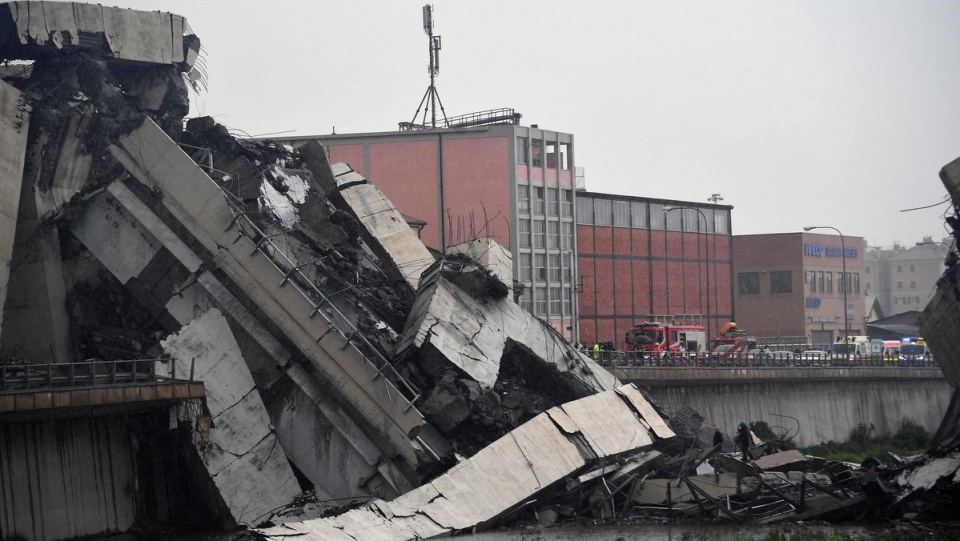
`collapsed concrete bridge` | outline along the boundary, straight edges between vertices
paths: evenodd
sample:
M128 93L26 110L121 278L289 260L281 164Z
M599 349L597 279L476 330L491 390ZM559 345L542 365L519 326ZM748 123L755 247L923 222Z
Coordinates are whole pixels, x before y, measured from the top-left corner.
M50 540L137 528L254 526L310 490L315 500L346 502L405 495L550 409L615 389L619 381L514 302L509 257L494 241L477 239L436 260L376 186L342 164L330 165L318 144L297 150L236 140L208 118L183 123L189 86L201 80L199 41L181 16L60 2L0 3L0 60L18 60L0 74L0 365L27 374L46 369L57 382L91 364L118 365L151 358L149 373L202 384L203 393L132 409L63 407L63 411L30 417L0 410L0 437L7 450L0 489L0 536ZM86 396L128 396L120 381L93 376L71 391ZM631 407L646 432L663 423L641 395L630 394ZM635 450L670 432L631 438L635 445L612 454ZM79 463L98 463L98 468L76 472ZM5 389L4 400L21 389Z

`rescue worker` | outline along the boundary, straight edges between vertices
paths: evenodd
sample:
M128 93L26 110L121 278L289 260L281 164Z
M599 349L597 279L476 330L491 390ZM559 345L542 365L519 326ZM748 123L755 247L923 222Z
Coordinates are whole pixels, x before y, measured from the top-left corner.
M599 343L600 342L596 342L593 347L593 356L594 360L600 360L601 351L601 347Z
M721 450L722 448L723 440L723 436L720 430L720 426L715 426L715 431L713 435L713 443L714 447L721 446Z
M734 441L737 449L741 450L743 460L749 460L750 458L748 450L749 448L751 438L749 428L744 420L739 420L737 431Z

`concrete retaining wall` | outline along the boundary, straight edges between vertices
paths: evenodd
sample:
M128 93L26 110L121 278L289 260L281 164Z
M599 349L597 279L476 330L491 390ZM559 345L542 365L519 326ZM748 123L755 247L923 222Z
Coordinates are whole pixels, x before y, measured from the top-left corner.
M669 414L688 404L701 413L707 421L717 424L728 434L733 435L738 419L767 422L771 427L782 426L795 433L799 421L799 431L795 439L800 446L807 446L831 440L846 441L858 423L873 424L878 435L896 433L904 417L922 425L932 434L937 430L950 401L952 388L946 380L942 379L895 379L879 380L857 379L821 379L766 381L715 380L694 384L677 382L671 385L647 386L651 395ZM644 387L645 381L628 380ZM775 415L794 417L796 421Z

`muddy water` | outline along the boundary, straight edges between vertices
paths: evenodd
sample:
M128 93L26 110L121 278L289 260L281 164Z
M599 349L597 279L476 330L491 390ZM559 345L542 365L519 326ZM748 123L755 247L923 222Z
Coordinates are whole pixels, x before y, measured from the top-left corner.
M680 525L629 525L619 524L579 526L532 527L521 529L473 534L463 537L472 541L627 541L632 540L655 541L889 541L921 540L943 541L960 539L960 525L939 524L927 525L905 523L901 524L877 526L814 524L769 525L771 526L751 525L742 526L722 524Z

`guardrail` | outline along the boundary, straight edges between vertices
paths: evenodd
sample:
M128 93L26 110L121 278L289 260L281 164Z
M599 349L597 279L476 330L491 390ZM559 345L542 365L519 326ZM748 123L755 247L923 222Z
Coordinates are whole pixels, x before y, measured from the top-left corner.
M46 389L62 389L104 387L153 384L162 381L187 381L174 379L176 359L162 359L170 365L170 377L156 374L157 359L137 359L105 361L101 360L66 363L0 365L0 394L7 394L29 392ZM193 381L193 366L191 362L190 377L189 381Z
M300 264L291 260L273 239L277 237L285 237L291 231L282 231L271 234L265 232L247 215L263 212L259 210L253 212L247 211L241 200L211 179L212 183L220 189L227 204L235 214L227 230L235 227L238 235L249 239L256 246L251 256L260 253L272 264L282 278L277 287L283 287L289 284L313 307L310 317L320 316L334 329L344 336L344 348L356 341L364 346L364 349L357 348L362 358L377 371L377 376L384 376L394 384L411 404L416 403L422 395L421 391L398 372L394 366L356 327L331 301L331 297L341 292L324 292L302 272L301 268L318 262L323 258ZM337 316L337 324L327 315L326 310ZM368 353L375 358L376 362L371 359Z
M859 367L913 368L940 368L935 360L927 355L915 356L851 355L848 359L841 354L794 354L790 352L772 352L768 354L753 354L709 355L704 353L696 354L665 354L658 356L646 352L626 351L601 351L598 356L592 351L580 351L597 361L601 366L616 367L735 368L772 368L795 367L826 368Z

